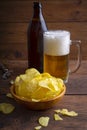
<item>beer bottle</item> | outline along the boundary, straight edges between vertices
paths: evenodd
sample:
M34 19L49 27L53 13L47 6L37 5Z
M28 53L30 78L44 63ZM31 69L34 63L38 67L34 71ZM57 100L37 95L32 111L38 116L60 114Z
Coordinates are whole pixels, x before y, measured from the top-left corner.
M29 25L27 34L28 46L28 67L31 68L36 68L39 72L43 72L43 32L46 31L47 31L47 29L45 21L42 14L42 8L41 3L37 2L34 2L33 5L33 16L31 20Z

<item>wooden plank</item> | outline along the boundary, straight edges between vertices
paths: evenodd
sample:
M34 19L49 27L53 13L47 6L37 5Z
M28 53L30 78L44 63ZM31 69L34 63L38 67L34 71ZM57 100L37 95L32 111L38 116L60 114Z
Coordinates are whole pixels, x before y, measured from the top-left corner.
M27 109L23 106L20 105L13 100L5 97L6 96L1 95L0 98L1 99L0 102L7 102L13 104L15 106L15 110L10 114L9 115L5 115L1 113L0 114L0 129L3 130L34 130L34 127L39 125L38 123L38 119L42 116L46 116L50 117L49 123L47 127L44 129L50 130L50 129L57 130L59 129L64 130L87 130L87 105L86 103L87 99L87 95L79 96L78 95L74 96L65 96L56 106L51 109L50 109L43 111L32 111L28 109ZM54 117L54 110L57 109L64 109L62 108L66 108L70 111L72 111L72 110L78 113L78 116L76 117L70 117L59 115L64 119L61 121L55 121L53 115ZM45 128L41 128L43 129Z
M27 58L27 31L28 23L1 23L0 28L0 58L3 59L1 58L13 59L20 58L22 60ZM60 29L69 30L71 33L71 39L74 40L80 40L82 41L81 45L82 49L82 57L83 59L87 59L87 54L86 56L87 49L87 45L86 43L87 39L86 35L87 37L87 23L83 22L82 23L78 22L80 23L75 22L71 22L69 23L65 22L63 23L47 23L48 27L49 30L53 30ZM72 58L74 58L74 56L77 52L77 51L72 45L71 49L72 47ZM74 50L74 54L73 52Z
M73 40L78 39L82 40L86 40L87 36L86 38L87 32L87 23L85 22L62 22L64 23L60 22L57 22L53 23L47 23L48 29L52 29L50 30L54 29L52 30L61 29L59 30L63 29L61 30L67 30L71 32L71 39Z
M27 59L27 52L28 54L27 49L27 44L25 43L20 44L22 43L15 43L17 44L13 43L8 44L10 43L6 44L2 44L0 47L0 58L5 60L9 59L10 60L15 59L13 60L18 59L22 60L20 59L24 60Z
M27 39L26 34L27 36L27 30L29 23L1 23L0 26L0 41L4 43L6 41L7 43L18 42L20 43L21 41L21 43L26 42L26 37ZM55 30L59 29L68 30L71 32L71 38L75 40L75 39L86 40L87 42L87 36L86 38L87 34L87 23L85 22L68 22L70 23L65 22L61 23L63 22L59 22L49 23L48 21L47 25L49 30Z
M27 44L25 43L22 44L20 43L21 44L17 43L19 44L15 43L17 44L11 43L13 44L6 44L8 45L4 44L0 45L0 59L4 60L3 59L3 57L5 61L5 59L14 60L18 59L22 60L26 60L27 59L27 55L28 51L27 48ZM82 48L81 46L82 50L81 52L82 58L83 60L87 60L87 44L82 44ZM71 45L70 57L71 59L75 59L77 54L77 50L76 47L72 46Z
M20 44L22 43L18 44L20 43L16 44L18 43L15 44L14 43L10 44L4 44L0 45L0 59L4 60L3 59L3 57L5 61L6 59L11 60L17 60L15 59L26 60L27 59L27 55L28 51L27 48L27 44L26 43ZM83 60L87 60L87 52L86 54L87 50L87 44L83 44L82 47L82 51L81 52L82 58ZM70 57L71 59L75 59L77 54L77 50L76 47L72 47L71 45Z
M6 43L4 42L9 43L17 43L15 42L20 43L25 43L26 42L27 34L28 23L1 23L0 26L0 39L2 43Z
M85 0L65 0L67 1L62 0L64 1L58 0L59 1L55 0L54 1L50 0L48 1L42 0L43 12L45 18L47 22L50 21L50 22L61 21L61 22L66 21L70 22L72 21L83 22L83 21L87 22L87 1ZM26 1L28 0L23 1L19 2L21 1L4 1L2 0L0 3L0 22L28 22L30 19L32 15L33 10L32 5L33 1Z

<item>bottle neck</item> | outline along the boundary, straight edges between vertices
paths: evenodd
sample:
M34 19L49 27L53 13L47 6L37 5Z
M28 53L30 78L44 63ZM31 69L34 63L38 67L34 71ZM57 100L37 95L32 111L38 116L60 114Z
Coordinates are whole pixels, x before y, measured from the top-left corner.
M34 2L34 7L33 12L34 10L33 14L33 18L38 18L42 17L42 11L41 4L37 2L35 4Z
M34 12L33 17L36 18L37 18L41 15L42 15L41 9L39 8L34 8Z

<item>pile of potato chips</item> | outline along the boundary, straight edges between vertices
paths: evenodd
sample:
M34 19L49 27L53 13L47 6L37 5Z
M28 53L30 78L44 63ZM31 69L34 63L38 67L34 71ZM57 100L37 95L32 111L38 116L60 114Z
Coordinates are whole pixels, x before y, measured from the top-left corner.
M63 91L64 87L63 87L64 85L63 80L58 78L56 78L52 76L48 73L41 73L37 70L34 68L30 68L32 69L27 69L25 72L25 74L22 74L16 77L14 84L15 86L15 92L18 96L23 97L28 99L32 99L30 100L37 102L41 100L47 100L52 98L58 95Z

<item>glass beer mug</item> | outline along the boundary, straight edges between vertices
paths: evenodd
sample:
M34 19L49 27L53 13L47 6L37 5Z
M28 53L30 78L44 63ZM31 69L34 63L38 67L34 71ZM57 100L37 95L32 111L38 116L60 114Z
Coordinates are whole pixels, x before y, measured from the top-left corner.
M80 65L81 59L81 50L80 45L81 41L76 41L78 40L74 41L70 40L70 33L69 31L61 30L56 30L54 31L48 31L44 33L44 72L47 72L51 74L51 75L56 77L59 78L63 79L65 83L68 81L69 73L71 73L77 71ZM70 45L72 45L72 44L76 45L78 49L78 54L77 63L74 70L72 71L70 71L69 64L69 59L70 49Z

